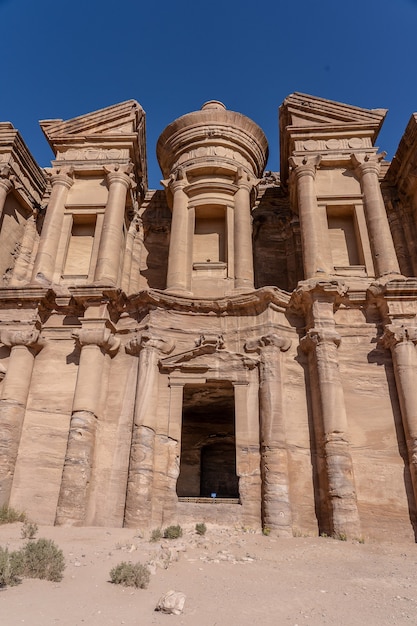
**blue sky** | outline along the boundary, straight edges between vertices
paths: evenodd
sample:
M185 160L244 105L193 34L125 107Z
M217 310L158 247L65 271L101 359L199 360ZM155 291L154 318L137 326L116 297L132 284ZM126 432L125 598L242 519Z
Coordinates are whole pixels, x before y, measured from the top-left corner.
M314 0L272 0L269 4L245 0L161 0L157 2L93 0L0 0L1 60L0 120L12 122L19 130L40 165L48 166L53 155L38 126L38 119L58 118L67 119L132 98L142 105L147 115L148 166L151 187L159 187L160 172L154 155L157 137L174 118L199 108L205 100L216 99L255 120L267 135L270 147L269 169L278 170L278 107L289 93L298 91L367 108L388 108L389 112L377 144L392 157L412 112L417 111L417 0Z

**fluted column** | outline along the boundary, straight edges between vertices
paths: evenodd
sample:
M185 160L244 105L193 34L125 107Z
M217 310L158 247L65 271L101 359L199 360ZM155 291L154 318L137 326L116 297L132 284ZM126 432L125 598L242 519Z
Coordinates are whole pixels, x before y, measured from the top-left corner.
M55 269L56 258L63 224L66 198L73 183L72 173L72 169L68 168L59 168L52 171L50 177L52 189L40 238L39 246L34 265L32 276L33 280L52 282Z
M332 533L336 536L360 537L360 525L349 440L347 433L348 429L343 390L340 373L337 352L341 339L340 335L332 328L311 328L302 342L304 349L312 353L317 372L319 397L321 412L323 438L323 448L327 475L328 491L332 521Z
M170 181L169 186L173 195L173 201L171 231L168 261L167 282L167 290L176 292L189 291L191 278L190 253L191 243L189 229L188 206L189 199L184 189L188 183L185 173L179 170L176 179Z
M417 504L417 356L416 352L417 336L417 327L396 323L386 326L382 341L383 345L391 350L395 377L407 447L410 473L413 487L415 501Z
M287 351L291 345L291 341L275 334L271 334L247 342L245 346L246 351L251 352L256 351L260 353L259 388L260 423L261 463L262 491L262 507L263 527L276 531L281 536L292 536L292 518L289 491L289 481L288 460L285 427L283 411L283 386L282 360L281 353Z
M359 178L362 190L368 231L377 277L381 277L390 274L400 274L400 270L394 246L379 182L380 162L384 155L369 155L353 154L351 158Z
M254 289L254 274L252 240L251 201L251 195L254 185L254 179L240 168L237 173L237 181L238 188L234 196L234 285L236 290L243 291L249 291Z
M116 353L119 347L120 340L114 336L104 320L91 320L82 320L82 329L73 335L81 347L79 366L73 403L70 427L56 517L56 524L73 525L81 525L85 522L93 464L97 424L100 399L102 390L101 381L106 353L112 356Z
M329 256L321 228L321 223L317 199L315 184L316 171L322 158L318 155L313 157L291 157L289 161L295 175L297 192L301 234L303 259L305 278L308 279L324 273L331 273L332 268L329 267L327 259Z
M30 386L35 355L43 346L38 329L31 327L25 329L5 329L1 331L1 340L3 344L11 348L7 371L1 387L0 408L0 506L9 503L14 473Z
M152 488L154 476L154 454L156 427L156 416L158 397L158 360L160 352L167 353L171 351L173 347L172 343L146 333L130 341L126 348L128 354L139 355L139 362L131 446L125 510L125 526L132 527L146 528L151 521L152 507Z
M10 166L6 165L0 168L0 218L1 218L6 200L8 194L13 187L13 183L10 178L11 170Z
M129 175L133 167L131 164L126 166L121 166L117 165L112 168L105 167L109 192L104 216L94 277L94 281L106 285L116 285L118 280L120 268L120 261L123 238L123 228L125 216L126 200L127 191L133 182Z

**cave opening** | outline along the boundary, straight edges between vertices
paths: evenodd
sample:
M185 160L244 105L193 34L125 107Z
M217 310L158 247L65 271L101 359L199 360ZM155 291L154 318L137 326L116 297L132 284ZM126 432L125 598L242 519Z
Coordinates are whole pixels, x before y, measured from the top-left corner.
M207 498L234 499L239 497L238 478L236 471L235 408L233 384L226 381L209 381L202 385L186 384L184 388L183 403L180 472L177 483L177 495L181 498Z

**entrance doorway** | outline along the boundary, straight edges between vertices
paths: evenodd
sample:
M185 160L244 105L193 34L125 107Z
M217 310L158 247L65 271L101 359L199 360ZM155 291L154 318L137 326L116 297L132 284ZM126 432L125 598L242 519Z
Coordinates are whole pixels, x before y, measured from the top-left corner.
M189 384L184 386L180 472L177 484L177 493L178 497L197 498L238 498L239 494L236 467L234 392L232 384L225 381L213 381L200 385Z

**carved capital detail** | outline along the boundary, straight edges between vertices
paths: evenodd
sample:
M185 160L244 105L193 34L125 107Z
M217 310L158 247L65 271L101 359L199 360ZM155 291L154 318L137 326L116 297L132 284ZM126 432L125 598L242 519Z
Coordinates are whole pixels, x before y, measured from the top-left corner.
M276 348L283 352L287 351L291 345L291 340L273 333L271 334L265 335L258 338L252 339L246 342L244 347L246 352L261 352L263 348L267 347L271 347Z
M133 189L137 186L132 173L133 169L133 163L130 163L126 165L114 164L116 165L105 165L103 168L107 175L107 180L109 188L114 183L118 182L124 185L126 189L131 188Z
M23 346L40 351L44 346L45 340L40 337L40 330L29 325L27 328L22 327L20 328L7 328L1 329L1 342L6 346L11 348L15 346Z
M289 163L297 178L301 178L303 176L310 176L315 179L316 171L321 161L321 155L314 155L316 156L290 157L289 159Z
M321 344L326 344L335 345L337 349L341 342L341 336L333 329L315 328L311 328L307 333L301 340L300 345L304 351L308 352L313 348L315 348Z
M7 193L13 188L14 184L13 177L11 176L12 172L12 168L8 165L3 165L5 166L0 167L0 187L2 187L6 192Z
M174 348L175 343L171 340L165 340L146 331L140 334L137 334L126 344L125 349L128 354L134 355L138 355L142 349L152 349L165 354L169 354Z
M73 176L74 172L73 167L59 167L57 168L53 168L51 171L47 172L52 186L60 185L66 187L70 189L74 182L74 178Z
M402 324L390 324L385 327L384 333L381 339L381 343L383 347L392 349L397 345L401 343L411 343L415 345L417 344L417 326L409 326Z
M77 342L81 348L90 345L96 345L106 352L111 356L114 356L117 352L120 346L120 339L113 334L110 328L109 328L104 325L97 327L92 327L89 325L73 332L72 336Z
M372 173L378 176L380 171L380 161L383 160L387 153L383 152L379 154L371 154L355 153L351 154L351 161L354 167L358 172L360 177L367 173Z

